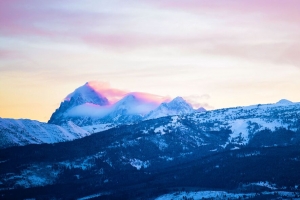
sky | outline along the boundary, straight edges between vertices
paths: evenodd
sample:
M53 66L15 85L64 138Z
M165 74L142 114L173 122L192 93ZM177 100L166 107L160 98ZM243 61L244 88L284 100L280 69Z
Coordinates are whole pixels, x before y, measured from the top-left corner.
M208 109L214 109L263 103L274 103L284 98L296 102L300 102L300 1L296 0L187 0L183 1L175 0L88 0L84 1L72 0L0 0L0 118L27 118L43 121L47 121L63 99L78 87L89 81L97 81L106 86L105 90L114 90L149 93L172 98L182 96L196 107L203 106Z

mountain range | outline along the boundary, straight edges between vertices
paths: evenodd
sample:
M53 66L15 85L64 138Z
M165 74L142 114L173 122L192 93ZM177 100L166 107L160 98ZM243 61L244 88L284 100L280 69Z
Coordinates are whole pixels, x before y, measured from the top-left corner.
M110 123L117 124L122 124L135 123L144 120L157 118L165 116L184 114L189 114L195 111L190 104L186 102L182 97L178 97L169 102L158 102L152 95L138 92L129 93L115 103L111 103L93 87L93 85L88 82L86 84L78 88L72 93L67 96L56 111L52 115L48 123L61 125L70 121L80 126L84 126L102 124ZM206 109L201 108L203 112Z
M1 119L1 134L1 138L9 138L5 135L14 135L14 140L18 139L16 143L11 142L0 150L0 196L6 199L26 199L30 198L43 199L273 199L298 198L300 194L300 103L295 103L284 99L272 104L262 104L240 107L226 108L208 111L196 111L182 98L178 97L168 102L151 101L140 93L131 93L114 103L110 103L107 98L89 89L84 85L68 96L52 116L48 124L27 120ZM74 133L67 138L69 132Z

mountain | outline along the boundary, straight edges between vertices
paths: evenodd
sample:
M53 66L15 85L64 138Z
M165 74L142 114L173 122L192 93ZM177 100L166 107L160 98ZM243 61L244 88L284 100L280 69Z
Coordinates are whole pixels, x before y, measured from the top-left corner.
M126 199L144 199L167 198L182 199L191 194L203 195L208 193L222 195L215 198L224 199L252 198L269 199L296 198L300 193L300 103L282 104L274 104L256 105L221 109L210 111L157 118L143 121L129 125L123 125L76 140L50 145L46 144L7 148L0 151L0 194L4 198L16 199L35 198L77 199L81 198ZM130 102L135 102L134 98L129 96ZM175 101L183 102L179 99Z
M62 124L61 120L64 116L65 112L77 106L79 106L87 103L88 104L101 106L105 106L109 105L109 102L107 98L102 95L98 92L96 90L91 82L87 82L87 83L80 87L75 90L75 91L68 95L52 115L48 123L55 124ZM64 124L67 121L63 121Z
M149 100L145 98L139 93L131 93L127 95L124 98L117 102L113 105L111 110L108 115L105 116L105 121L110 122L112 122L118 124L123 124L135 122L143 120L144 116L152 110L158 107L159 103Z
M156 118L164 116L186 114L194 112L194 109L182 97L178 97L167 103L164 98L154 95L138 92L129 93L117 102L110 104L106 98L93 86L96 84L88 82L84 85L76 89L74 92L67 96L60 106L52 115L48 123L53 124L62 125L70 121L79 126L93 126L103 124L116 124L114 125L133 123L139 122L143 120Z
M22 119L6 119L0 118L0 148L6 148L12 146L21 146L31 144L54 143L73 140L76 139L88 136L90 133L71 122L69 122L63 126L54 125L40 122L34 120Z
M293 102L286 99L281 99L281 100L276 103L276 104L283 105L289 105L293 104Z
M174 115L178 115L189 114L194 112L194 110L191 105L186 102L182 97L177 97L168 103L163 103L157 108L149 113L145 118L146 119L153 119L161 117L169 116Z

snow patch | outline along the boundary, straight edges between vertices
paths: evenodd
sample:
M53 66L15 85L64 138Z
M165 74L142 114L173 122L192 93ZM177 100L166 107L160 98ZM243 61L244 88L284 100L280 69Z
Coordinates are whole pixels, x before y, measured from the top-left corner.
M164 129L166 127L163 126L161 126L154 129L155 134L156 133L161 133L161 135L167 134L166 133Z
M173 161L174 159L174 158L166 156L159 156L159 158L167 161Z
M267 181L265 182L261 181L256 183L252 183L249 185L254 185L259 186L266 187L270 189L275 190L277 189L276 184L272 184Z
M231 125L231 129L232 133L230 136L229 141L236 139L237 137L241 137L242 141L237 142L239 143L244 144L247 144L249 140L248 135L249 137L247 126L248 128L248 124L247 121L249 120L239 119L234 121L229 125Z
M138 170L139 170L143 167L144 168L146 168L150 166L150 162L148 161L142 161L138 159L137 159L133 158L135 159L130 159L130 164Z
M86 200L91 199L105 195L108 195L112 193L106 192L103 193L100 193L94 194L84 197L77 199L78 200Z
M88 126L86 126L80 127L83 129L88 132L92 134L93 133L101 132L112 128L116 126L115 125L110 123L106 123L108 124L100 124Z

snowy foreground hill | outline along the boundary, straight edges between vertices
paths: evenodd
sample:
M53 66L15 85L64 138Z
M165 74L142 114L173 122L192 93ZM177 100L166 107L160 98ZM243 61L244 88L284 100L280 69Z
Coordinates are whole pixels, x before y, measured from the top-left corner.
M12 199L38 198L71 199L156 199L184 199L188 198L199 199L272 199L299 198L300 192L300 104L282 100L274 104L259 105L222 109L211 111L162 117L128 125L122 125L73 141L51 144L31 145L7 148L0 151L0 194L3 198Z
M55 125L39 122L34 120L22 119L8 119L0 118L0 148L6 148L12 146L21 146L31 144L51 143L62 142L76 139L84 137L90 135L90 133L71 122L69 122L62 126Z

